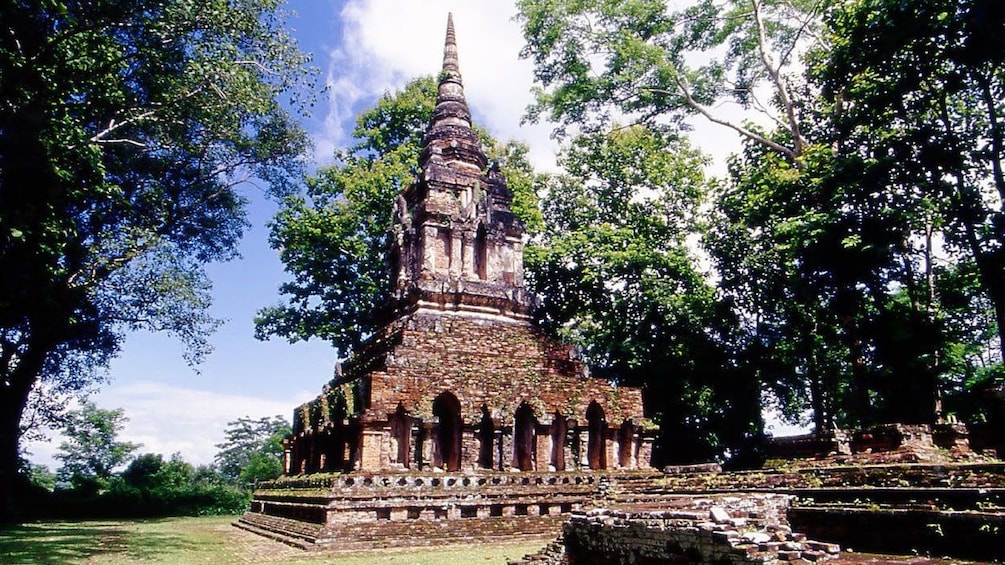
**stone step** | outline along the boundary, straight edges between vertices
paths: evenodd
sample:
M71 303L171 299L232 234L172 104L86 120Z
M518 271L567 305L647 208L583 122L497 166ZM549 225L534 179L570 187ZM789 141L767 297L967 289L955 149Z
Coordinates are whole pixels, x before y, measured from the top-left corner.
M997 512L932 510L904 508L827 507L798 507L789 509L788 518L792 528L805 533L814 538L842 544L860 551L897 554L924 553L967 559L997 561L1005 560L1005 544L1001 543L1005 525L1005 513Z
M518 516L508 517L474 518L445 521L419 520L395 521L328 527L317 541L318 544L330 548L354 549L360 547L382 548L421 545L435 545L441 543L462 540L473 542L495 539L501 537L551 540L561 532L564 516Z
M262 530L309 545L313 545L322 527L321 525L277 516L272 516L251 512L246 512L235 525L247 529ZM293 543L290 545L302 545L299 543Z

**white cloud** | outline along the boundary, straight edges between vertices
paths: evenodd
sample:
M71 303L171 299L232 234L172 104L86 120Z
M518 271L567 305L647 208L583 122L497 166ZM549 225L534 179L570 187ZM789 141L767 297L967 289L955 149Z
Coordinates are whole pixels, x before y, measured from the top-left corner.
M177 452L186 461L193 464L211 463L217 451L215 445L222 442L227 423L246 416L253 418L281 415L289 419L294 407L316 396L316 391L296 391L274 401L245 395L220 393L173 386L161 382L135 381L127 384L108 387L91 399L97 406L107 409L123 407L128 421L118 439L143 444L137 453L160 453L166 457ZM50 442L31 442L26 446L34 462L47 465L54 470L59 464L54 458L62 438L52 433Z
M330 51L327 77L329 108L324 131L315 138L319 156L328 156L332 147L345 145L349 140L355 115L383 93L401 88L409 79L422 75L435 75L440 71L447 12L453 13L459 52L459 61L467 99L475 120L499 139L518 139L529 143L534 164L543 169L553 169L556 144L550 139L551 125L520 125L525 109L531 103L532 69L530 62L519 59L519 51L524 43L518 22L513 20L516 10L512 3L471 0L404 2L393 0L356 0L347 2L341 14L344 40L341 46Z

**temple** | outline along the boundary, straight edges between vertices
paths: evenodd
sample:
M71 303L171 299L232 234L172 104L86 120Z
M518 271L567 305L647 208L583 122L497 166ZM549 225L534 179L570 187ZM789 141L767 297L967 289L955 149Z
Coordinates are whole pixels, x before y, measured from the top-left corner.
M523 259L525 228L510 209L512 195L498 166L490 165L474 131L461 80L452 18L448 18L444 55L435 109L424 137L417 178L399 194L395 203L393 243L388 253L393 285L390 321L344 363L319 397L295 410L293 432L286 442L285 472L289 475L339 471L462 470L562 471L572 469L632 469L649 467L652 437L644 432L641 390L615 386L591 375L574 350L543 333L529 319L535 301L524 286Z
M234 525L302 547L371 547L512 536L555 535L570 512L583 508L617 482L651 473L653 425L643 417L641 389L616 386L592 375L573 349L541 331L530 318L536 302L523 283L524 227L511 209L512 194L498 166L490 165L473 127L460 76L452 18L448 18L443 64L434 112L424 137L417 176L387 207L394 207L393 235L387 259L392 281L388 304L374 305L374 319L387 320L336 372L317 398L295 409L292 434L284 441L284 477L257 484L250 510Z

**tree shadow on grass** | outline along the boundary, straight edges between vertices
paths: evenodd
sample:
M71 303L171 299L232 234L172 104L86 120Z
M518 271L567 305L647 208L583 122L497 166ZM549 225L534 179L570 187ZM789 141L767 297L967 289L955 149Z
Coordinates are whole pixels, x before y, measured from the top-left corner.
M139 524L157 522L156 520L128 521L44 522L0 528L0 562L14 564L62 564L81 560L100 555L117 556L125 562L132 560L148 560L160 555L195 549L199 545L185 539L182 532L157 531L152 532L137 528Z

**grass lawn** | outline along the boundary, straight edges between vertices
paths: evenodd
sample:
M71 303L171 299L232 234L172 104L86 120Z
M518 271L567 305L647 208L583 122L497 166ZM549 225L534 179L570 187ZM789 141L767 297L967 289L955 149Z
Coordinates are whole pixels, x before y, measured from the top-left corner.
M235 528L230 524L236 517L202 517L123 521L42 522L0 529L0 564L99 564L122 565L140 562L184 565L202 563L217 565L255 563L311 564L334 563L341 565L442 565L499 564L537 550L545 544L538 541L406 549L391 549L360 552L305 552Z

